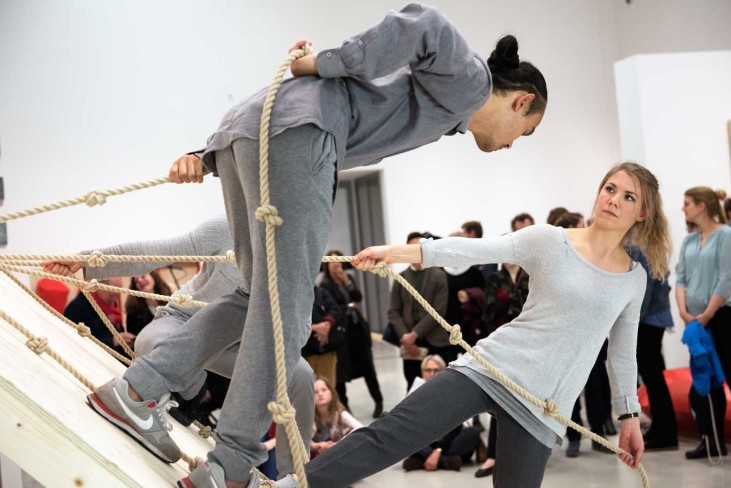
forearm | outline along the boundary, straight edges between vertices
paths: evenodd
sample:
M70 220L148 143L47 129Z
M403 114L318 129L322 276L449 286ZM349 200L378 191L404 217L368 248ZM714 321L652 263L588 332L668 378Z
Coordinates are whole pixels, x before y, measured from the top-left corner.
M676 301L680 314L687 314L686 303L686 290L684 286L676 286L675 293L676 297Z
M725 304L728 299L729 298L721 296L714 293L711 298L704 312L704 313L709 319L713 317L720 307L721 308Z

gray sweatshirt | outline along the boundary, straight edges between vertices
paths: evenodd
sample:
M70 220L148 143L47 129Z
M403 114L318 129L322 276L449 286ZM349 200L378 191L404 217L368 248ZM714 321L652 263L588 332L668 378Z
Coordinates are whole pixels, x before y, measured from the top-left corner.
M317 56L318 76L299 77L286 80L279 89L271 117L270 135L274 136L289 128L307 124L313 124L335 136L339 170L380 162L382 158L404 152L437 140L443 136L466 131L468 120L486 101L492 90L492 78L485 61L469 47L463 37L438 9L412 3L399 12L392 12L378 25L345 41L341 47L320 52ZM215 151L229 147L238 138L258 139L261 115L267 88L235 106L226 114L218 129L208 141L203 160L207 167L215 172Z
M530 290L521 315L475 345L476 352L525 389L542 400L553 398L563 416L570 417L574 403L584 386L605 339L609 336L608 369L614 411L619 414L640 411L637 395L636 341L640 310L646 285L646 272L634 262L631 270L623 273L607 272L595 266L582 257L569 241L564 229L546 225L535 225L501 237L486 239L452 238L422 242L423 266L456 266L505 262L518 264L530 274ZM562 438L567 428L543 413L542 409L514 395L494 395L494 382L479 380L479 384L511 414L527 409L538 421ZM473 357L465 355L451 364L475 380L491 376Z
M99 249L103 254L116 255L175 255L205 256L224 255L229 250L233 250L233 243L227 221L225 216L218 216L203 223L190 232L178 237L164 240L133 242ZM203 263L200 271L175 294L189 294L196 300L209 303L230 292L243 285L238 268L227 262L222 263ZM86 279L101 279L124 276L138 276L172 263L166 262L146 262L138 263L128 262L110 263L103 267L92 267L87 265L84 270ZM183 307L175 303L171 302L164 306L158 307L156 315L170 314L189 318L201 308L193 306ZM90 250L82 252L87 255Z

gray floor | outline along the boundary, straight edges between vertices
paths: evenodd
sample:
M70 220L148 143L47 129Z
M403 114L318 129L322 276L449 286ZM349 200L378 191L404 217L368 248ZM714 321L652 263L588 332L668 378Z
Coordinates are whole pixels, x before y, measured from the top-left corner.
M561 450L555 449L549 461L543 484L544 488L588 487L592 488L607 487L642 487L639 475L618 460L615 456L595 452L590 449L590 442L584 440L580 458L568 459ZM731 487L731 458L727 458L723 466L709 466L707 461L687 461L684 457L684 451L694 448L699 440L692 438L682 438L679 451L649 453L642 459L652 487L665 487L712 488ZM385 487L415 487L424 488L454 486L464 488L492 486L491 477L478 479L473 476L477 466L464 466L460 472L405 472L398 464L357 484L353 488ZM374 353L379 380L385 400L385 409L391 408L404 396L406 386L396 348L385 343L374 343ZM362 378L348 384L348 395L354 415L364 423L370 423L373 405ZM617 441L616 435L612 440Z

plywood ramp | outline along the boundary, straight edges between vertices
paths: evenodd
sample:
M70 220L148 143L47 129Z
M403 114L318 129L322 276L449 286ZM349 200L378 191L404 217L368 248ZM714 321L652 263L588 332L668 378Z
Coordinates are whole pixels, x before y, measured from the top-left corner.
M128 436L92 411L86 404L87 388L46 354L37 355L25 345L27 338L0 317L0 451L46 487L170 487L188 473L188 465L181 460L173 466L160 461ZM50 347L95 385L100 385L113 377L123 374L125 367L90 341L82 337L72 328L46 310L5 274L0 273L0 309L37 336L48 337ZM213 447L213 443L198 436L194 427L185 428L170 418L173 429L171 435L185 453L192 457L203 457Z

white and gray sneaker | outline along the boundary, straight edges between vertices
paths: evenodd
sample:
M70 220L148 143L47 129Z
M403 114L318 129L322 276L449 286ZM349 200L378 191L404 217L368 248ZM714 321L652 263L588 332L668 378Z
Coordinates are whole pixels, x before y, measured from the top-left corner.
M189 476L177 482L177 488L226 488L224 469L219 465L213 462L208 461L204 461L197 466L195 470L191 472ZM275 483L271 481L262 480L259 474L256 470L252 470L247 488L275 487L285 486L288 488L298 488L299 485L294 481L295 484L285 485L280 485L279 482ZM284 479L294 479L291 475Z
M135 401L130 398L128 392L128 384L123 378L116 378L97 388L92 394L87 396L87 402L93 410L129 435L156 456L165 462L174 463L180 459L180 450L168 433L173 428L165 416L165 407L170 401L170 394L165 394L157 401Z

